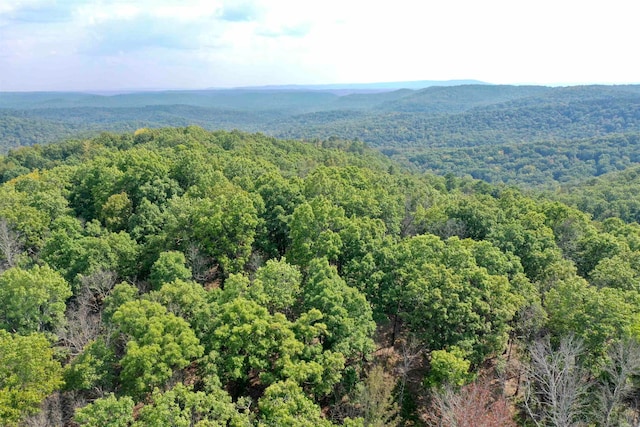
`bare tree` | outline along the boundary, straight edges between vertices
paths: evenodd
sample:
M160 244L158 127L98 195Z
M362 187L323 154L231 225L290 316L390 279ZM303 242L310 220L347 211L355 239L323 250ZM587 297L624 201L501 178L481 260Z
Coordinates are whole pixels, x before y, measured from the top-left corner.
M28 427L55 427L64 425L63 416L63 404L60 392L56 392L48 397L42 402L40 411L36 414L29 416L24 421L24 425Z
M215 279L218 274L218 266L214 264L213 259L204 254L196 244L190 244L187 249L186 256L191 265L192 275L195 281L206 284Z
M15 267L18 257L22 251L18 233L14 231L5 218L0 218L0 254L4 259L4 263L8 268ZM0 268L2 267L2 263L0 263Z
M565 427L581 425L581 419L585 409L584 398L588 391L589 386L586 374L579 364L578 359L582 353L582 346L581 342L572 337L565 337L560 342L557 349L553 348L548 338L535 342L530 349L530 363L526 371L526 384L524 400L524 404L527 411L536 425L549 425L559 427Z
M423 348L419 345L418 341L412 337L407 340L402 341L400 359L396 368L397 371L400 375L400 380L398 394L398 401L401 407L402 407L409 374L416 366L420 361L423 354Z
M625 400L634 390L631 380L632 377L640 374L640 345L635 341L627 341L613 344L608 353L608 362L603 366L600 380L595 387L598 404L595 416L599 425L604 427L636 424L633 420L627 418L637 418L637 408L630 408L625 404Z
M486 380L470 384L459 389L449 386L434 391L432 396L431 409L425 418L427 425L441 427L516 427L517 425L513 418L513 414L508 401L499 390L493 390L490 383Z
M117 276L114 272L106 271L97 271L88 276L81 277L81 288L75 300L69 307L67 311L67 323L63 329L59 331L59 335L62 341L68 348L72 356L80 354L85 346L102 332L102 323L101 319L102 303L104 299L115 284Z

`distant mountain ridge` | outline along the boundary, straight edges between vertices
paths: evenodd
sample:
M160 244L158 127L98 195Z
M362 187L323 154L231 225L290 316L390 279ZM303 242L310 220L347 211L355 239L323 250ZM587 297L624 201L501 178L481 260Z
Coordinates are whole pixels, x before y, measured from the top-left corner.
M143 92L106 96L76 93L0 93L0 152L19 146L94 135L102 131L131 131L143 127L185 126L196 125L211 130L218 129L260 132L271 136L315 141L333 139L360 140L392 157L426 171L467 175L496 183L535 185L560 184L623 169L640 162L640 85L600 85L555 87L477 84L435 85L419 89L388 89L392 83L342 90L339 85L259 87L235 89L187 91Z
M304 91L308 90L319 91L344 91L352 93L363 92L368 92L391 91L402 89L409 89L416 90L423 89L428 87L441 86L447 87L451 86L472 85L492 85L478 80L419 80L417 81L376 82L369 83L331 84L295 85L274 85L258 86L238 87L233 89L238 90L266 90L270 91L291 90L300 90Z
M242 109L267 109L311 106L313 110L326 109L328 104L343 96L355 95L370 96L374 99L377 94L401 91L405 94L431 87L480 86L489 84L474 80L451 80L445 81L424 80L420 81L313 85L280 85L231 88L227 89L215 88L196 90L127 91L109 93L87 92L0 92L0 108L26 109L37 108L103 107L117 108L122 107L142 107L152 105L187 105L204 107Z

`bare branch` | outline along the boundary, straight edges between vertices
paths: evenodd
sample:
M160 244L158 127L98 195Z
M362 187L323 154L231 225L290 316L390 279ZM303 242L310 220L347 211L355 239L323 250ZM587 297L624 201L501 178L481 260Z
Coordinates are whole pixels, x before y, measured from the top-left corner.
M441 427L516 427L508 400L497 390L493 390L489 382L485 380L470 384L458 390L450 386L434 391L432 398L431 410L426 416L427 425Z
M97 271L88 276L81 277L81 289L74 303L70 305L67 311L67 324L59 333L60 338L64 344L69 348L71 355L78 355L89 342L97 338L102 331L102 322L101 318L102 302L109 292L115 285L117 276L114 272L106 271Z
M560 427L566 427L578 425L585 409L584 398L588 390L589 385L584 371L578 363L578 359L582 352L582 343L571 337L565 337L561 341L557 349L553 349L548 338L534 343L530 350L531 361L527 371L527 384L524 402L526 408L536 425L552 425Z
M404 400L404 395L409 375L421 358L424 350L414 338L409 338L408 343L406 340L402 342L401 353L401 358L395 370L401 375L398 393L398 400L401 407Z
M7 268L11 268L15 266L19 255L23 251L19 240L19 236L8 223L6 219L0 217L0 255L4 258Z
M640 374L640 345L635 341L628 341L626 342L618 342L611 347L608 353L608 363L603 366L601 378L596 386L598 403L598 411L595 415L601 425L605 427L622 425L621 421L625 416L625 400L631 393L634 389L630 378Z

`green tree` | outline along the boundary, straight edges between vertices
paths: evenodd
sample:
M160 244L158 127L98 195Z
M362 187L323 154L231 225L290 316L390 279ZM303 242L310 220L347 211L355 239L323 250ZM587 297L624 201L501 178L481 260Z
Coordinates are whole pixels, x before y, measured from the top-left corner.
M64 375L65 389L68 390L94 392L99 395L103 393L107 390L112 390L116 382L116 375L117 359L114 349L108 345L104 338L100 337L86 345L82 352L65 367Z
M222 150L211 147L206 147L202 144L202 140L198 141L193 140L190 144L180 145L175 148L175 160L171 166L170 176L177 181L182 189L187 190L194 186L205 187L216 181L211 177L216 174L215 165L212 161L211 157L217 158ZM225 180L222 174L218 175Z
M126 230L129 219L132 213L132 203L128 196L124 191L122 193L111 195L103 205L102 205L100 213L100 219L108 230L115 232Z
M238 413L229 395L223 390L219 388L205 392L192 390L186 386L179 384L163 393L156 389L150 397L150 403L143 406L139 412L133 427L157 426L190 427L221 427L232 426L243 427L249 425L248 416Z
M264 222L264 228L261 235L257 236L256 242L263 251L272 256L283 256L287 248L290 244L288 219L298 205L304 200L301 189L299 180L294 179L286 180L280 173L272 172L260 176L256 181L256 190L263 200L265 205L262 215Z
M46 265L42 267L36 265L27 271L17 266L7 270L0 275L0 327L7 330L24 334L32 332L52 332L63 323L67 297L71 296L71 287L58 273Z
M612 257L623 252L628 251L628 248L623 241L608 233L599 233L595 232L587 234L577 242L577 252L575 261L578 274L583 277L587 278L588 276L601 260Z
M185 320L167 312L166 308L158 303L144 300L133 300L125 303L117 309L113 315L113 322L121 333L127 338L126 351L120 362L122 369L120 378L122 386L136 396L152 390L154 387L163 385L172 375L174 370L184 368L196 358L202 356L203 349L193 331Z
M561 259L561 253L556 244L553 230L546 225L546 217L539 207L530 199L525 198L512 191L506 191L499 199L500 214L498 218L498 223L486 237L504 252L513 254L519 257L525 273L530 280L535 281L541 279L550 265Z
M305 178L305 195L308 200L318 197L323 197L327 199L333 204L344 209L345 216L350 217L354 216L364 218L379 219L384 223L385 227L395 233L399 232L401 219L404 213L404 198L399 192L395 183L390 176L384 173L374 172L367 168L351 166L343 167L328 167L320 166Z
M590 283L598 287L608 287L626 290L633 290L640 293L640 252L625 252L611 257L602 259L589 274L589 279Z
M377 253L388 244L387 230L382 220L359 217L353 217L346 220L344 226L339 233L343 246L337 261L337 265L341 275L349 285L353 286L364 292L369 292L377 288L377 281L380 269L375 262Z
M269 384L282 377L282 370L298 356L303 351L303 344L297 340L289 322L282 313L269 314L267 309L254 302L240 296L220 305L217 309L217 313L213 321L211 332L205 342L209 350L213 350L213 355L220 372L220 377L224 380L232 380L247 382L253 374L257 376L263 384Z
M122 282L115 285L104 300L102 313L104 320L108 323L112 322L113 314L123 305L128 302L136 300L138 298L139 290L134 286L126 282Z
M217 261L226 273L240 272L249 258L258 223L257 211L251 198L247 193L240 189L231 187L225 187L209 197L200 199L187 196L171 200L169 209L170 219L166 229L170 240L180 249L187 250L188 244L195 245Z
M128 396L116 397L111 393L109 396L98 399L86 406L77 410L74 419L80 426L93 427L127 427L131 426L134 420L133 414L134 402L132 398Z
M56 389L62 385L62 370L59 362L53 359L53 352L47 339L42 334L36 333L25 336L9 333L0 329L0 419L6 426L17 426L24 417L38 412L41 402Z
M77 169L71 180L72 186L72 190L69 198L72 206L77 214L82 218L86 220L90 220L97 219L101 209L112 194L116 194L116 190L117 182L123 177L123 172L113 165L113 163L105 158L99 158L94 161L84 164Z
M323 427L330 427L332 424L327 420L323 418L319 407L310 399L306 396L301 388L294 382L290 380L275 383L268 387L265 391L264 395L258 400L258 406L260 411L259 426L308 427L314 426Z
M326 258L312 259L309 267L308 278L303 290L304 306L308 309L317 309L323 316L323 322L327 328L327 336L323 344L325 348L343 354L347 359L367 355L373 348L372 336L376 326L372 318L372 310L364 295L354 288L348 286L343 279L339 276L335 267L330 266Z
M191 281L184 281L179 279L165 284L157 291L153 291L144 296L152 301L158 302L167 308L168 311L184 319L189 323L199 339L203 339L211 327L213 312L212 304L209 303L209 295L205 289L198 283Z
M564 257L573 260L578 260L578 242L587 234L591 231L593 227L590 223L588 215L576 209L558 202L547 202L542 204L543 211L545 216L545 224L553 230L557 246L561 249Z
M624 338L632 333L634 325L638 324L638 305L640 301L640 295L636 292L610 288L597 288L588 284L585 280L578 276L574 276L559 281L545 296L545 307L549 316L549 326L553 337L564 337L573 335L582 342L586 353L594 363L604 356L610 344Z
M328 334L327 326L322 321L324 316L316 309L312 309L298 316L292 327L297 339L301 341L304 345L301 355L298 359L284 368L284 376L295 380L304 387L305 391L312 392L317 396L325 396L332 392L335 385L341 381L345 367L345 356L341 353L329 350L324 350L323 344Z
M427 209L420 210L415 217L420 229L445 239L455 235L462 239L469 238L480 241L485 240L498 221L498 212L496 200L492 196L474 194L470 196L463 197L452 195L442 203L435 204Z
M474 378L470 371L470 361L465 359L465 354L458 348L454 346L449 350L436 350L430 353L430 367L429 372L425 380L426 387L438 387L446 385L457 387L461 387Z
M271 313L280 312L287 314L291 312L292 307L300 295L301 289L302 276L298 268L289 264L284 260L269 260L256 271L256 278L254 282L254 286L260 286L266 297L266 305L269 309Z
M345 218L344 210L334 205L324 197L317 197L309 202L305 202L297 207L290 218L289 223L291 246L287 254L287 261L306 268L314 258L326 257L330 261L336 261L342 248L342 241L338 232L342 228Z
M34 207L30 203L28 194L18 191L8 185L5 185L0 188L0 218L3 218L11 228L21 235L25 249L29 249L35 251L41 248L50 224L51 219L46 211Z
M156 262L152 265L149 280L154 289L159 289L163 284L172 282L176 280L187 280L191 279L191 271L187 268L185 256L182 252L174 251L169 251L167 252L162 252Z
M134 213L128 218L128 228L132 237L139 242L149 242L154 236L161 234L165 225L166 217L163 210L157 205L144 198L139 205Z
M444 242L432 235L423 235L404 240L396 247L391 270L385 280L383 296L387 298L386 309L388 314L403 319L410 332L418 336L430 351L457 346L468 353L469 360L478 364L487 356L502 349L506 341L509 323L525 301L524 297L515 293L506 275L490 274L487 268L478 266L471 241L460 241L456 236Z
M115 165L122 173L115 185L115 189L113 193L123 191L128 195L134 208L145 198L154 204L162 206L172 197L181 193L181 189L176 181L170 178L169 173L171 166L171 161L158 149L151 150L145 147L136 147L126 151L118 153L115 157Z
M84 230L78 227L77 221L71 220L54 230L44 245L41 256L49 264L64 275L67 280L75 284L80 280L79 275L89 275L98 271L116 271L120 277L134 277L138 270L139 245L124 231L115 233L104 230L97 221L86 223Z
M231 275L225 282L225 289L216 297L217 306L213 309L218 314L205 340L208 349L212 349L211 356L218 365L220 376L226 380L232 380L244 385L248 383L267 385L284 378L289 378L294 380L308 391L320 395L327 395L341 379L345 363L345 357L340 353L324 349L322 344L328 335L326 325L322 323L323 315L316 308L303 313L292 323L282 313L276 312L271 314L258 302L266 300L265 294L255 282L252 285L247 277L238 275Z
M48 219L53 219L63 215L71 214L65 197L67 193L67 187L70 171L62 167L51 170L34 171L28 174L23 175L11 181L8 186L25 195L25 200L29 206L46 213Z

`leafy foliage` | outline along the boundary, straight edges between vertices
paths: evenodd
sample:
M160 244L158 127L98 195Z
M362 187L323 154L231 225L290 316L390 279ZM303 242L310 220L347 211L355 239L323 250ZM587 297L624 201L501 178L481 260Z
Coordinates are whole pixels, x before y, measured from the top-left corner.
M0 304L3 308L0 317L0 327L8 331L23 334L28 334L32 332L52 332L63 323L67 297L72 295L71 288L67 282L55 271L48 266L40 267L36 265L28 271L16 266L0 274Z
M640 338L640 226L613 217L601 222L561 202L451 175L443 177L413 173L359 142L332 138L310 142L282 141L260 134L206 130L192 126L173 129L141 129L129 135L102 134L92 139L15 150L0 161L0 171L9 180L0 187L0 338L9 369L0 375L0 393L23 400L2 406L9 423L21 423L42 404L45 412L59 411L58 419L71 419L71 406L80 406L74 419L81 425L390 425L428 419L426 403L432 401L434 421L453 424L472 413L479 425L512 425L512 415L502 394L476 378L496 372L510 372L510 358L533 367L532 349L539 338L547 339L550 355L571 335L586 349L576 360L585 376L594 380L581 419L592 423L621 422L638 410L627 397L637 393L636 368L615 357L616 348ZM461 88L470 97L461 103L437 91L376 98L394 104L358 113L361 119L379 108L403 108L408 115L431 110L466 115L466 120L504 113L504 109L551 101L554 90L526 89L532 100L521 99L518 88L485 89ZM506 105L483 105L484 90ZM13 366L24 359L37 361L37 366ZM602 104L602 111L613 111L615 102ZM522 418L541 419L536 409Z
M53 359L53 352L48 341L43 334L35 333L24 336L12 334L0 329L0 418L5 425L17 426L26 415L38 412L41 401L59 387L62 383L62 370L59 362Z
M103 426L112 427L126 427L130 426L133 420L133 412L134 402L132 398L128 396L117 398L112 394L108 396L97 400L90 404L80 409L76 412L75 420L82 426L93 427Z
M320 412L320 408L316 405L306 396L298 385L291 381L286 381L276 383L267 388L264 395L258 403L260 411L260 417L259 426L288 426L292 427L317 426L331 426L331 423L323 419Z
M174 370L184 368L194 359L203 354L203 347L199 345L199 341L185 320L167 312L163 306L157 303L144 300L125 302L113 315L113 321L119 331L127 337L126 352L120 362L122 366L121 381L135 395L149 391L155 386L159 386L171 378Z

